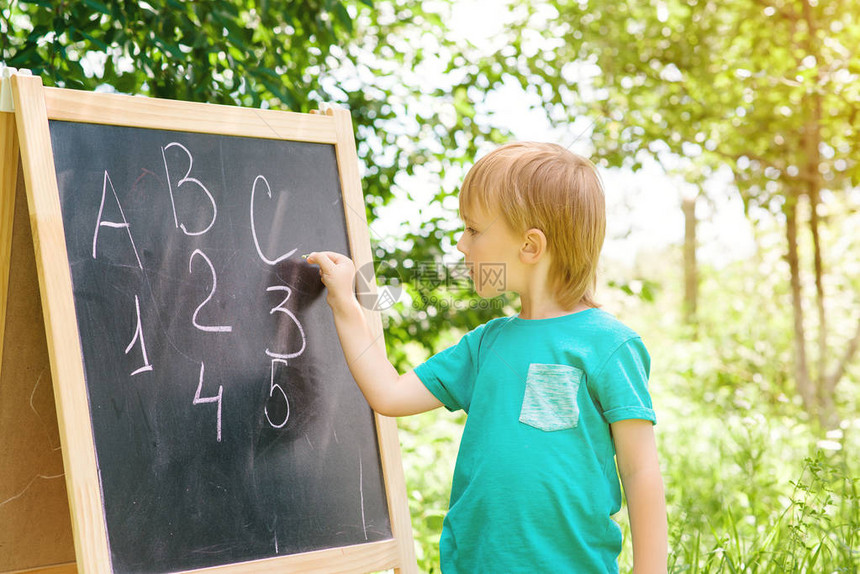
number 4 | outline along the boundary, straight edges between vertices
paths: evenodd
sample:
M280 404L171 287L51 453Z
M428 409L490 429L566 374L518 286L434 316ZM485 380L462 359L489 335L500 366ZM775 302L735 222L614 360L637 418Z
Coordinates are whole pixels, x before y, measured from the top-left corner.
M217 442L221 442L222 416L222 401L223 385L219 385L219 390L217 396L211 397L201 397L200 394L202 389L204 374L204 363L201 361L201 366L198 386L192 403L195 405L207 403L217 403L218 407L217 412Z

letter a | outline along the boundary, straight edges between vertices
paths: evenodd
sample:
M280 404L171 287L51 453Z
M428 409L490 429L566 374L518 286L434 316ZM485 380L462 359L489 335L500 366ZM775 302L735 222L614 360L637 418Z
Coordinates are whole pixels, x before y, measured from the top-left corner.
M143 269L139 256L130 231L129 226L120 203L113 184L107 170L104 171L104 177L103 190L93 240L93 246L92 255L95 260L97 257L97 246L99 233L101 226L118 229L124 228L127 233L139 267ZM105 221L102 218L108 184L109 184L115 201L121 216L123 222Z

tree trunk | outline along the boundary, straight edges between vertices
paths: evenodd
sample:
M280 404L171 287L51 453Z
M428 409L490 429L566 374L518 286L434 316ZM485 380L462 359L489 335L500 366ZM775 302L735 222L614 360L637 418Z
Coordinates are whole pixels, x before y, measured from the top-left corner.
M684 253L684 290L683 315L685 324L693 328L693 337L696 338L696 321L698 292L697 247L697 223L695 211L697 195L695 196L686 196L682 198L682 208L685 220Z
M805 119L802 138L805 161L802 170L802 179L806 186L806 192L810 205L810 216L809 223L813 246L813 257L818 323L818 342L816 384L819 422L826 427L836 423L836 412L832 406L834 402L828 388L828 328L825 305L825 295L823 283L823 260L819 229L820 180L819 169L821 160L820 153L821 135L820 131L822 102L820 93L813 91L804 97L804 108L808 111ZM803 4L803 13L807 28L805 52L818 58L816 22L810 2L805 0ZM816 67L815 76L815 85L821 85L820 73Z
M795 378L797 390L802 400L805 410L811 415L816 414L816 393L809 376L806 352L803 305L797 239L797 203L800 195L796 189L791 189L787 194L783 211L786 217L786 237L788 246L787 259L789 264L791 293L794 321L795 363Z
M823 284L823 272L822 251L819 232L819 219L817 213L817 205L821 202L817 184L810 183L808 195L810 202L811 215L809 223L813 244L816 297L818 320L818 354L817 361L816 386L818 393L818 404L822 407L819 416L820 422L826 426L831 426L835 421L836 413L832 409L828 409L826 405L833 405L832 397L826 396L829 392L827 382L826 384L828 367L828 329L825 305L825 296Z

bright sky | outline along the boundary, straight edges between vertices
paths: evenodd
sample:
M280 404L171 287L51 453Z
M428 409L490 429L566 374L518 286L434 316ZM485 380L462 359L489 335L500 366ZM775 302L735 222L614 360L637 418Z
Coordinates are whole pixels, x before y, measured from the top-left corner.
M632 266L639 252L657 250L683 241L684 223L680 206L682 194L691 192L683 179L667 177L656 163L645 161L643 169L635 173L623 169L601 170L606 188L608 228L603 257ZM698 205L700 248L698 257L717 266L750 255L754 249L751 227L744 215L740 199L725 179L708 183L711 195L717 198L713 210L705 205ZM587 120L575 122L565 129L553 130L544 112L530 108L537 98L531 98L516 84L510 83L488 98L487 105L497 120L510 129L517 139L555 142L585 156L590 155ZM377 236L396 243L400 221L414 222L416 228L431 215L442 210L429 205L438 185L432 177L418 171L417 176L399 181L417 199L413 204L406 200L404 189L396 190L397 199L384 209L373 230ZM505 11L500 0L459 0L454 7L454 14L449 23L454 32L478 45L493 46L504 23Z

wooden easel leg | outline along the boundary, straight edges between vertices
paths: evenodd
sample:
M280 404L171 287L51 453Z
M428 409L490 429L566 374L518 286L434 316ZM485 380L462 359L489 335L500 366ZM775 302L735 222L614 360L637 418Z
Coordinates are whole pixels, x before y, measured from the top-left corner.
M78 571L75 563L71 563L25 570L12 573L13 574L77 574Z
M18 151L13 114L0 112L0 205L0 348L0 484L0 572L13 572L47 568L50 573L75 572L75 555L53 389L29 217L23 179L19 172Z
M18 164L19 153L14 113L0 112L0 163L0 209L0 352L3 348L8 290L10 271L10 263L12 243L12 229L14 216L15 192L17 188ZM2 369L2 355L0 355L0 369Z

